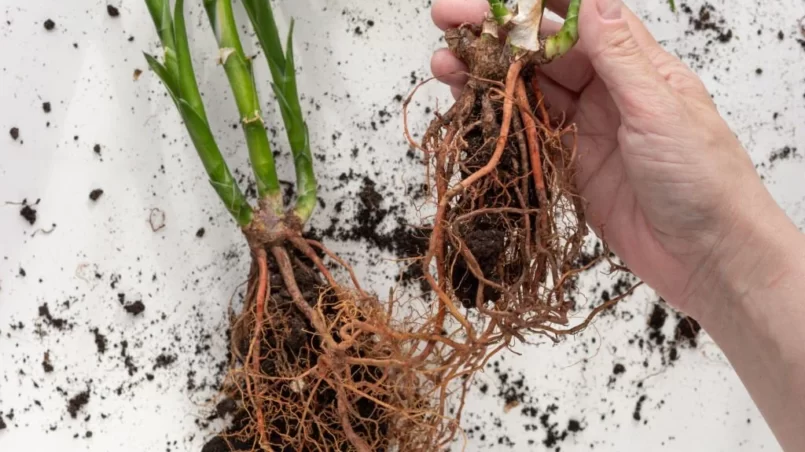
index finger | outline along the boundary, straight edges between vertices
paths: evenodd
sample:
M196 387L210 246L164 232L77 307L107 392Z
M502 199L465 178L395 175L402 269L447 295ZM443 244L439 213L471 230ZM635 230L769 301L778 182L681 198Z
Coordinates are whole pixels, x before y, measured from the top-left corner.
M489 5L487 0L437 0L432 7L431 13L433 22L442 30L459 26L465 23L480 24L484 19L489 11Z

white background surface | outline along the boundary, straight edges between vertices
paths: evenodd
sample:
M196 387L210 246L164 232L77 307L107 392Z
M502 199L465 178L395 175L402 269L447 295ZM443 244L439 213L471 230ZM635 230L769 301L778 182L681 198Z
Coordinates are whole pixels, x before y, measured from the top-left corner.
M247 253L239 233L215 198L181 124L156 77L147 70L141 51L156 52L157 37L142 0L114 0L121 17L110 18L103 0L0 0L0 203L39 200L37 224L30 226L19 214L19 205L0 204L0 411L8 428L0 432L0 451L198 451L219 425L199 426L215 404L215 366L225 359L227 305L248 269ZM630 338L645 337L646 320L657 297L643 289L590 330L559 345L520 346L500 363L514 377L522 374L541 413L556 403L551 418L561 432L572 418L585 428L557 444L564 451L689 451L780 450L753 405L715 345L704 336L696 349L681 348L679 361L662 366L660 353L629 344ZM327 208L318 211L316 225L327 227L334 203L344 199L344 216L351 217L358 182L342 185L335 180L342 170L371 175L385 193L403 193L407 185L421 182L421 169L406 157L396 94L408 95L412 78L427 78L430 52L441 45L429 18L430 1L374 2L367 0L297 0L278 2L277 15L284 31L291 15L297 19L296 52L301 67L300 80L317 153L326 155L326 164L319 165ZM801 0L714 2L715 14L734 35L729 43L712 42L713 33L693 32L687 13L672 14L663 0L629 1L647 20L656 37L694 66L753 157L773 193L799 225L805 225L803 163L798 157L769 164L769 156L786 146L804 147L804 69L799 20L805 11ZM241 132L230 127L238 119L223 72L214 64L215 46L201 9L193 4L188 21L196 68L218 141L232 165L248 175ZM545 428L527 432L526 424L539 423L514 409L506 414L496 393L497 377L491 372L477 377L491 388L487 394L475 391L467 412L467 427L481 430L470 438L465 450L544 450ZM398 266L369 264L363 244L328 243L351 260L379 294L387 294ZM430 83L413 105L414 129L421 131L429 118L425 108L444 108L450 100L447 89ZM75 420L66 411L68 399L89 387L91 398ZM67 319L71 327L59 332L37 315L44 302L55 316ZM129 316L118 303L118 293L147 306L142 316ZM264 62L256 64L266 110L273 112ZM166 212L166 228L153 233L147 219L153 207ZM109 350L100 356L94 342L93 327L106 336ZM177 358L169 367L154 369L154 360L161 352ZM124 339L136 373L130 377L120 345ZM627 367L612 385L608 383L617 362ZM636 403L645 394L640 423L632 418ZM41 362L46 351L56 370L45 374ZM87 194L100 187L105 194L94 204ZM50 17L57 26L48 33L41 24ZM20 141L9 138L10 127L20 128ZM379 123L383 108L392 114L390 121ZM281 132L275 148L288 152ZM696 12L705 3L693 0L687 4ZM53 105L50 115L41 110L45 100ZM137 82L132 79L135 68L145 71ZM290 167L283 165L284 178L291 181ZM358 159L350 156L355 145L361 150ZM207 232L202 239L194 234L201 226ZM515 445L497 444L504 435ZM52 233L34 232L56 225Z

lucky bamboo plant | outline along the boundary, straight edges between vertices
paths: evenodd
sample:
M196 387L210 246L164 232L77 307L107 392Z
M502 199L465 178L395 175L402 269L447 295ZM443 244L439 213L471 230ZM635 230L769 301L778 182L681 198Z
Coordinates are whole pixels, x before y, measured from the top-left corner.
M204 451L243 450L376 450L392 443L411 444L425 440L418 432L436 430L440 420L422 420L429 403L417 377L427 361L404 372L396 372L391 364L417 348L403 345L421 340L394 327L392 307L381 306L377 299L363 291L349 266L319 243L304 237L304 228L317 204L317 185L311 155L309 133L299 101L291 25L284 49L269 0L242 0L243 5L266 58L271 76L271 84L287 134L296 171L296 197L294 205L285 207L265 124L272 119L263 115L253 68L254 60L244 53L231 0L204 0L204 6L218 45L218 63L223 67L238 110L259 197L257 205L251 206L234 178L217 145L195 78L184 16L184 0L177 0L172 9L169 0L145 0L163 48L163 61L145 54L152 71L160 78L177 109L215 191L242 230L253 256L244 311L233 319L231 339L233 361L223 391L239 405L233 426L209 442ZM337 282L323 260L327 259L346 269L353 285L346 287ZM412 421L408 413L420 412Z
M144 55L175 105L213 187L242 231L252 257L244 309L232 319L230 372L222 391L238 403L233 426L206 444L204 452L239 450L380 450L437 451L455 439L470 377L515 337L529 331L566 335L549 324L567 322L563 275L573 273L567 266L576 251L580 230L566 237L571 245L561 254L555 211L568 199L577 207L569 182L573 164L572 150L561 139L572 128L554 125L546 115L533 73L526 69L565 54L577 39L578 0L574 0L560 33L545 39L538 34L543 8L541 0L522 1L518 10L511 12L500 1L490 0L493 14L482 26L463 26L446 32L449 45L471 67L472 78L463 96L448 113L435 120L425 136L424 148L435 165L438 210L427 255L421 264L438 300L430 312L417 317L399 316L393 297L384 304L363 290L350 266L319 243L305 237L304 228L317 206L317 188L308 129L299 100L293 49L293 21L284 47L269 0L241 0L270 70L273 91L287 133L296 172L296 197L292 206L285 206L265 125L272 120L263 114L251 58L245 54L231 0L203 0L218 47L217 62L223 67L237 107L259 198L252 206L233 177L215 139L195 77L182 0L145 0L161 43L163 59ZM458 301L485 314L481 332L455 307ZM350 285L339 284L327 265L339 266L350 276ZM549 291L542 283L549 273L555 285ZM521 248L504 253L504 241ZM476 245L487 244L492 253L483 254ZM454 175L461 176L459 185L448 186ZM429 270L434 258L437 264L435 277ZM509 142L510 129L517 140Z

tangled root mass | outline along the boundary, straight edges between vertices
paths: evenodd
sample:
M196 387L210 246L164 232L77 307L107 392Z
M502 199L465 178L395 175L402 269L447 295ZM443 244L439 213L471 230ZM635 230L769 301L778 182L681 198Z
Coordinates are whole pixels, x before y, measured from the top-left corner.
M473 373L483 369L492 356L534 332L554 339L583 330L596 314L620 301L616 298L597 308L580 324L570 327L569 315L575 307L571 296L577 276L598 261L582 258L582 245L587 232L582 203L573 183L576 167L575 128L550 118L536 78L540 61L535 55L515 55L498 39L482 34L480 27L465 26L447 31L449 47L470 67L470 80L460 98L445 115L437 115L418 144L405 129L411 144L423 152L435 211L427 253L419 261L426 281L436 298L426 310L409 309L392 298L384 303L363 291L350 267L318 243L304 239L293 218L272 218L265 208L257 215L264 220L245 232L254 254L244 311L233 320L231 369L224 390L238 405L233 427L210 442L203 452L237 451L438 451L460 436L460 418ZM348 273L351 285L339 284L325 260Z

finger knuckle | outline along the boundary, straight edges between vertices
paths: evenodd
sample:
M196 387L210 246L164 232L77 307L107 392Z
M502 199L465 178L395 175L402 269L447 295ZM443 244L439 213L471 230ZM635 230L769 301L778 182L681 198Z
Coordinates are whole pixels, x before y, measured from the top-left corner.
M640 54L642 50L630 31L628 27L624 26L612 30L606 34L603 44L603 53L616 57L633 57Z

